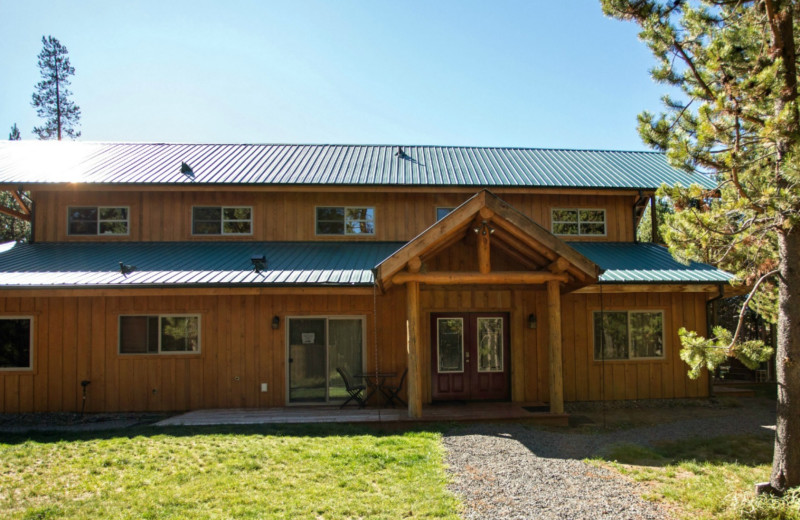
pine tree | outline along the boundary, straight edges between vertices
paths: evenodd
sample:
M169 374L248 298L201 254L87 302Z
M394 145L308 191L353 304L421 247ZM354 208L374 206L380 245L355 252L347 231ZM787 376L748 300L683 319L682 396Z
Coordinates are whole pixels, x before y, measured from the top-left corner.
M67 88L70 84L69 77L74 75L74 70L69 61L67 48L52 36L42 36L43 49L38 56L38 63L42 79L36 86L36 90L32 96L32 106L36 108L38 116L45 119L43 126L33 128L33 132L42 140L56 138L61 141L63 134L74 139L81 136L81 132L74 129L79 125L80 109L70 98L72 92Z
M9 135L9 140L13 141L20 140L21 140L21 135L16 123L13 123L15 124L11 127L11 131Z
M769 322L777 322L776 371L778 390L775 447L769 489L779 493L800 486L800 264L800 116L797 61L800 32L794 29L795 18L800 17L800 3L786 0L601 0L604 12L619 19L633 21L641 27L640 38L648 45L658 62L651 76L679 94L663 97L665 111L658 116L644 111L639 117L639 131L645 143L666 153L672 164L687 170L713 175L719 183L717 190L705 191L698 186L661 188L659 196L670 198L676 210L659 230L676 258L709 262L735 273L751 290L740 313L743 317L750 306ZM690 375L697 376L703 367L711 368L733 355L751 366L772 354L761 341L743 339L741 318L734 332L715 327L713 338L705 338L693 331L680 330L683 347L680 355L691 366Z

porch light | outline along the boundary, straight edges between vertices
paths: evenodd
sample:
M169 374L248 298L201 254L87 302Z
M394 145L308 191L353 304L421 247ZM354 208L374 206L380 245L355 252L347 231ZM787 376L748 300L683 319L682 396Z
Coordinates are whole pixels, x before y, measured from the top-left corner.
M253 266L254 271L260 274L263 269L264 271L267 267L267 263L265 255L253 255L250 260Z
M278 329L280 324L280 319L277 315L273 317L271 324L273 329Z
M479 226L473 228L474 233L478 234L487 235L487 230L490 235L494 233L495 229L487 222L489 221L483 220Z
M528 317L528 325L529 329L536 329L537 327L537 319L535 314L531 313Z

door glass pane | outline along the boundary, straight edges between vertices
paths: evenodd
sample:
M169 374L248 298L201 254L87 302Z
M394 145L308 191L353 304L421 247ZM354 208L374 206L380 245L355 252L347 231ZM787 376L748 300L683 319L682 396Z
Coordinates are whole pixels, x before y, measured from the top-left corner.
M463 363L464 355L463 332L464 323L462 318L437 318L438 373L457 372L464 372L464 367Z
M352 376L362 373L362 319L331 319L328 326L329 330L329 364L328 371L330 384L329 389L329 400L344 400L347 396L344 382L336 369L343 368ZM361 380L355 379L350 384L361 384Z
M325 319L289 319L289 402L325 402L327 382L326 373L326 354Z
M503 319L499 317L493 317L489 318L477 318L477 328L478 372L503 372Z

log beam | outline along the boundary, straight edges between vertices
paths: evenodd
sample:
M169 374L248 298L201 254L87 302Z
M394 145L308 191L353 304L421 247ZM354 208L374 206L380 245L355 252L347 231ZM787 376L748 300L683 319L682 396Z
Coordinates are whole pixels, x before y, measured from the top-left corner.
M549 334L549 379L550 401L550 412L556 414L564 414L563 391L563 382L561 317L561 298L559 282L550 280L547 284L547 295Z
M420 319L420 298L419 283L410 281L407 285L407 299L406 303L407 321L407 353L408 383L407 387L408 397L408 415L412 418L420 418L422 414L422 386L420 364L421 357L419 353L421 346L419 317Z
M495 249L504 253L519 263L525 268L531 270L537 270L541 268L541 264L538 264L528 257L525 256L516 249L509 245L499 240L494 240L492 245Z
M570 266L569 261L562 257L560 257L555 261L553 262L546 268L553 273L560 273L565 271Z
M31 213L30 209L22 198L18 191L10 190L11 195L12 195L22 210L23 214L30 215Z
M478 272L437 272L417 273L401 272L392 277L392 283L398 285L409 283L421 283L437 285L482 284L511 284L515 285L524 284L534 285L549 282L569 282L568 275L564 273L556 274L546 271L519 272L515 271L497 271L492 273L485 274Z
M13 217L26 221L30 222L31 220L30 215L26 214L20 212L4 206L0 206L0 213Z

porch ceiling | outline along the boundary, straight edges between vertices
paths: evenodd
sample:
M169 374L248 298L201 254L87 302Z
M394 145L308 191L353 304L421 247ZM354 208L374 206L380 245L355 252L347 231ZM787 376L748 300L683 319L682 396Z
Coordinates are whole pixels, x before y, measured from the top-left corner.
M376 266L376 280L383 289L405 281L419 281L423 283L487 283L544 283L545 279L555 277L572 289L596 283L601 271L595 263L490 192L485 188ZM431 272L428 265L431 260L462 241L473 246L478 258L479 272ZM520 271L491 270L491 251L499 251L522 269Z

